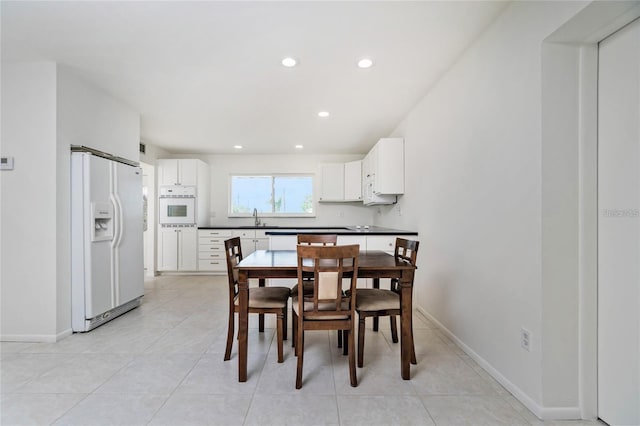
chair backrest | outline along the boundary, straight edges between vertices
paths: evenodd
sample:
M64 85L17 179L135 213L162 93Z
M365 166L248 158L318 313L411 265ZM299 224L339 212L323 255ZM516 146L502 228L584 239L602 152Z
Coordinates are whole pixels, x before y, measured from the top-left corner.
M224 241L226 257L229 286L229 295L232 303L238 292L238 271L234 268L243 258L240 239L238 236Z
M394 254L396 258L404 262L406 262L416 267L416 262L419 244L419 241L409 240L401 238L396 238L396 242ZM398 290L398 279L391 279L391 290L397 292Z
M316 245L320 245L324 246L331 245L335 246L337 243L337 234L297 234L297 244Z
M414 241L401 238L396 238L395 253L395 257L412 265L415 266L416 264L417 255L419 243L418 241Z
M304 275L313 274L313 294L304 295L303 285L298 287L298 303L304 303L304 308L299 310L303 312L303 316L313 316L315 320L324 317L330 318L339 315L352 315L355 308L355 296L358 266L359 244L342 246L309 246L297 245L298 265L298 281L302 281ZM347 297L342 290L343 278L349 278L351 294Z

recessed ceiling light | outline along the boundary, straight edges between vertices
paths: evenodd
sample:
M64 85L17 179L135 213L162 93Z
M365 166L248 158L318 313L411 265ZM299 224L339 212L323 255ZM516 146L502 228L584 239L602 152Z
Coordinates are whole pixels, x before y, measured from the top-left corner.
M329 112L325 111L320 111L322 112L318 112L318 116L322 118L325 118L330 116Z
M295 145L295 148L298 149L302 149L304 148L303 145Z
M239 145L234 145L233 148L239 150L243 148L243 146Z
M294 58L289 57L285 57L281 62L283 66L288 67L292 67L296 66L297 62Z
M368 58L364 58L360 60L359 60L357 64L358 67L364 69L366 69L372 67L373 63L374 62L370 59Z

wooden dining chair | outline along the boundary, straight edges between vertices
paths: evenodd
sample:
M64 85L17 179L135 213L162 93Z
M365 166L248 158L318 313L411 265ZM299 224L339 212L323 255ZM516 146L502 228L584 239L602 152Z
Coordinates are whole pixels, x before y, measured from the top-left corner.
M283 340L287 339L286 333L287 329L287 314L288 300L290 296L290 289L287 287L255 287L249 289L248 310L249 314L275 314L277 318L278 363L283 363ZM229 309L228 330L226 348L224 359L225 361L230 359L235 331L234 318L239 309L238 292L238 271L234 267L243 259L240 238L236 237L224 241L227 263L229 294Z
M335 246L337 243L337 234L297 234L297 244L325 246L330 245ZM307 276L302 281L304 294L309 296L313 291L313 277ZM291 289L291 296L293 297L297 295L298 287L298 282ZM338 347L342 347L342 335L340 331L338 331ZM292 347L295 347L295 337L292 341Z
M325 246L330 245L335 246L337 243L337 234L297 234L297 244ZM312 277L305 277L303 284L303 289L306 295L313 292L313 288ZM291 293L292 297L297 294L298 284L295 284L291 289Z
M350 379L351 386L357 386L355 351L355 303L359 248L358 244L343 246L297 246L298 268L298 281L302 282L304 275L313 274L313 290L311 294L305 295L303 286L298 286L298 294L293 297L293 320L294 336L296 340L295 351L297 358L296 389L301 389L302 381L304 350L304 334L306 330L342 330L344 334L345 344L348 348ZM351 296L346 296L342 290L343 277L350 279Z
M356 310L359 316L358 333L358 367L363 367L364 340L365 338L365 321L367 317L373 317L375 322L380 317L385 316L389 316L392 339L393 343L398 343L397 326L396 317L401 314L399 287L398 279L393 278L390 283L390 289L370 288L366 288L358 289L356 300ZM394 255L398 261L407 263L415 267L418 250L419 242L400 238L396 238ZM413 325L411 324L412 349L411 360L411 364L416 364L415 346L413 343ZM377 331L376 323L373 331Z

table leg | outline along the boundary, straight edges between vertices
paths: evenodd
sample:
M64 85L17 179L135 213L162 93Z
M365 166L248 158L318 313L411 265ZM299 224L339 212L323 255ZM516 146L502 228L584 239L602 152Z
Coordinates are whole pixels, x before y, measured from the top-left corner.
M401 323L401 375L404 380L410 380L410 365L412 356L413 338L411 331L412 317L412 298L413 270L404 270L400 282Z
M259 332L264 332L264 318L265 320L264 314L260 314L258 315L259 327ZM264 278L260 278L259 281L259 287L265 287L265 280Z
M374 315L373 320L373 330L374 332L378 332L379 328L379 317ZM373 288L375 289L379 289L380 285L380 279L378 278L373 278Z
M240 270L238 280L239 301L238 320L239 324L238 337L238 354L239 376L239 382L247 382L247 366L248 332L248 281L247 272Z

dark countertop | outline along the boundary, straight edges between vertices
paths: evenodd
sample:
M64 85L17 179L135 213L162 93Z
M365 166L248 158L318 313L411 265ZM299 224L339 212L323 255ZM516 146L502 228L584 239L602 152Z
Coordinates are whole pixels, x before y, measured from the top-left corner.
M296 235L300 233L327 234L350 235L418 235L416 231L411 231L372 226L368 228L353 226L308 226L295 226L293 227L281 226L210 226L208 227L200 227L197 229L251 229L266 230L265 235L275 236Z

